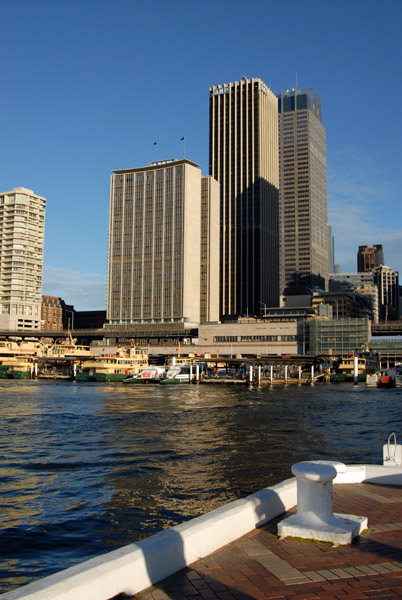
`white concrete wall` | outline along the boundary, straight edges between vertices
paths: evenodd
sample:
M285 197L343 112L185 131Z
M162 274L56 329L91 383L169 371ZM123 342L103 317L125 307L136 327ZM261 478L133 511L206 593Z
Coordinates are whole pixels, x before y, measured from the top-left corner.
M339 473L333 483L374 483L384 485L402 485L402 468L379 465L350 465L345 473Z
M183 271L182 276L182 316L186 318L189 322L198 324L200 320L200 258L201 222L201 170L189 164L184 164L184 176L183 229L184 227L182 266Z

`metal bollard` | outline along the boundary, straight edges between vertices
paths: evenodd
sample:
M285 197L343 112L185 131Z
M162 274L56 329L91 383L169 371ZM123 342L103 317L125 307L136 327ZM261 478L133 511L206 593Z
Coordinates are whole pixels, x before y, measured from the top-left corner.
M342 463L335 461L305 461L294 464L291 469L297 480L297 513L278 523L278 533L281 538L294 537L332 542L336 545L348 544L367 527L367 517L332 513L333 497L333 482L338 472L346 471L346 466Z

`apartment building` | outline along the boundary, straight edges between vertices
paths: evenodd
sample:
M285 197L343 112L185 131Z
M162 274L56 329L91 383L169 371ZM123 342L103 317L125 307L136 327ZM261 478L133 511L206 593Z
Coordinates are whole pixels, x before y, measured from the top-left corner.
M41 312L43 261L46 199L23 187L18 187L8 192L0 193L0 328L6 330L39 330L41 326Z

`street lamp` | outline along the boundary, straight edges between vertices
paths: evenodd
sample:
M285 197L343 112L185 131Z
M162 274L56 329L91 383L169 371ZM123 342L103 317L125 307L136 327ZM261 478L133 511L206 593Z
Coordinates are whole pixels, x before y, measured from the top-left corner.
M336 305L336 319L340 318L339 317L338 304L339 301L334 299L335 300L333 300Z
M68 318L67 324L67 328L69 331L70 327L70 321L71 323L71 330L74 330L74 310L68 309L66 307L65 311L66 313L70 313L72 319Z
M263 302L259 300L258 302L264 307L264 318L266 315L267 305ZM262 308L259 309L262 310Z

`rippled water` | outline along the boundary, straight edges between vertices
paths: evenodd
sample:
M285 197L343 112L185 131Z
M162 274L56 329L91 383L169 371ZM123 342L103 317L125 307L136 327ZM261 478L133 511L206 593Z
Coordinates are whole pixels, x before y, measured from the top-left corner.
M301 459L334 458L347 462L381 462L383 445L391 431L400 431L402 411L400 390L373 389L345 384L255 388L220 386L125 386L121 384L87 384L83 383L0 380L0 593L159 531L291 476L290 466Z

